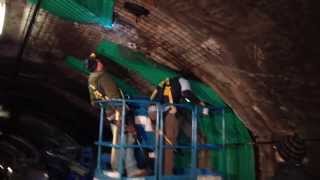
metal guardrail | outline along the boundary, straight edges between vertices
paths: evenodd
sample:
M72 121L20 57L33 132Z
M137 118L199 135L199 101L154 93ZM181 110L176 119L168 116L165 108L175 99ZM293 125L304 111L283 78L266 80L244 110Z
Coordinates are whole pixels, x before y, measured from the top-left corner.
M221 113L222 117L222 144L197 144L197 136L199 111L201 107L195 105L189 104L161 104L156 101L143 100L125 99L111 99L104 101L97 101L96 103L100 108L99 136L99 140L95 143L98 147L97 161L96 170L96 177L104 179L112 179L112 178L105 176L101 168L101 155L103 147L108 147L120 149L120 156L118 165L118 169L120 174L120 179L131 179L129 178L123 177L124 171L123 162L125 154L125 148L147 148L155 150L154 172L154 176L140 177L138 178L151 179L197 179L197 153L198 149L213 149L218 150L224 148L226 137L224 117L224 113L225 107L206 107L212 112L217 113ZM163 120L165 107L172 105L182 108L186 108L192 111L192 123L191 127L192 131L191 141L191 145L165 145L163 141L164 141L163 133L155 133L155 145L131 145L125 144L125 119L127 103L136 103L147 107L150 105L155 105L157 114L155 129L155 132L163 132L164 126ZM162 163L163 155L163 149L167 148L182 149L191 149L191 173L186 175L178 176L163 176L162 170L163 162ZM120 134L120 144L113 145L111 142L103 141L103 134L105 115L105 111L109 106L114 107L122 107L122 112ZM221 176L218 172L216 176Z

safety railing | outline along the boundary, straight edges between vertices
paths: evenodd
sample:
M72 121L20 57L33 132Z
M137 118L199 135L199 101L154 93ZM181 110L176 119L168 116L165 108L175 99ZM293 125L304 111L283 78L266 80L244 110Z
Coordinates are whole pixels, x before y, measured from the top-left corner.
M123 163L125 156L125 149L128 148L153 149L155 156L153 167L153 174L145 177L138 177L144 179L196 179L200 177L197 167L197 152L200 150L223 150L225 145L226 139L224 112L225 111L224 107L216 108L218 107L206 107L211 112L216 113L221 115L222 127L222 144L198 144L197 133L198 135L198 124L199 114L202 110L202 107L191 104L165 104L154 101L145 100L123 99L113 99L105 101L98 101L97 104L100 109L99 134L97 144L97 161L95 175L95 179L131 179L124 176L124 163ZM136 103L146 107L146 108L150 105L156 106L155 138L155 142L154 145L135 144L126 144L125 129L126 114L128 103ZM186 145L172 144L164 144L164 113L167 107L173 105L178 108L186 109L191 111L191 144ZM191 169L189 173L181 175L163 175L163 164L164 150L168 148L175 149L187 149L191 150ZM120 142L117 144L112 144L112 142L103 141L104 125L106 117L106 110L111 107L113 108L117 107L121 107L121 112ZM120 150L120 154L118 160L118 168L119 176L115 178L107 175L101 165L102 151L103 147L115 148ZM217 180L222 180L222 175L217 172L211 172L210 175L216 177L210 179Z

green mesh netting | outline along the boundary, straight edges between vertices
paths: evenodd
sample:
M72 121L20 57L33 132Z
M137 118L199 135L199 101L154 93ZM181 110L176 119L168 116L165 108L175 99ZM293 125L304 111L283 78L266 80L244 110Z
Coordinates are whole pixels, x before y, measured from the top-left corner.
M41 7L51 13L66 20L82 23L92 23L99 24L105 27L111 27L113 22L113 11L115 0L42 0ZM27 0L33 4L38 2L38 0Z
M112 75L112 78L120 89L122 90L125 95L134 96L139 96L140 94L140 92L134 87L128 83L123 80L119 78L114 75ZM89 71L85 68L83 61L84 60L80 60L74 57L68 56L65 61L66 65L71 68L82 73L86 75L89 75Z
M146 59L142 53L135 52L131 50L126 48L122 48L121 46L107 41L103 41L103 42L99 44L96 50L97 53L103 55L107 57L111 60L124 67L135 72L140 75L149 82L153 85L156 85L161 81L168 77L173 77L177 75L176 73L167 69L167 68L151 62L151 61Z
M225 142L226 146L223 150L211 151L211 161L213 168L222 173L227 180L251 180L255 179L255 172L254 153L252 145L248 144L251 142L251 138L246 128L240 120L231 109L227 108L223 116L220 114L216 114L209 117L204 117L199 121L200 131L204 133L209 143L215 143L222 144L222 117L225 121L226 140ZM137 53L113 43L106 41L101 42L97 48L97 53L102 55L124 67L128 68L130 70L135 72L152 84L157 85L162 80L168 77L172 77L177 75L174 71L154 63L150 60L146 59L141 53ZM196 95L200 98L216 106L225 106L223 100L208 86L200 82L195 81L191 81L191 85ZM185 158L180 162L188 163L189 158Z

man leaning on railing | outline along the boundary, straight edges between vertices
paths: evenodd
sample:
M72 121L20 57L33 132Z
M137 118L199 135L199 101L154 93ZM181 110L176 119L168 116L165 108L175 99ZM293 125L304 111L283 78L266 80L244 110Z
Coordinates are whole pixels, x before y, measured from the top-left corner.
M97 54L92 53L89 58L85 60L85 64L90 73L88 80L88 85L91 103L93 106L96 101L103 100L115 99L119 99L123 98L119 89L108 73L105 70L106 66L101 61L102 57L95 55ZM107 119L110 124L112 132L113 137L112 141L112 145L119 144L120 137L121 111L121 107L114 107L110 106L107 108L106 115ZM139 169L134 155L134 150L131 148L126 148L125 153L125 167L128 177L144 176L147 172L143 169ZM112 148L111 153L111 166L113 171L117 171L119 155L120 151L115 148ZM134 144L135 140L133 136L132 131L126 131L126 145Z

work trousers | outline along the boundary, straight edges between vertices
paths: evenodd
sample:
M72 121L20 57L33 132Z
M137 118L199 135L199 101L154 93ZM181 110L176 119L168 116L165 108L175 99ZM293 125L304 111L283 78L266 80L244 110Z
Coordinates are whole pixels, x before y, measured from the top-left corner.
M136 160L134 156L134 149L132 148L125 148L125 156L124 158L125 168L127 172L130 172L138 169ZM120 149L113 148L112 150L111 157L111 166L113 170L117 170L118 168L118 163L120 163ZM112 124L111 123L111 128L113 136L113 139L112 144L120 144L120 139L121 135L120 132L120 128ZM126 142L125 142L127 145L131 145L135 143L135 141L134 136L130 133L126 133L125 136Z
M178 133L179 133L179 123L175 113L171 113L167 112L164 118L164 141L166 145L176 145ZM170 148L166 148L164 151L164 167L163 167L165 175L169 175L173 174L174 162L174 149ZM148 112L151 119L155 121L156 119L156 111Z
M178 133L179 133L179 124L175 114L167 113L167 114L165 117L164 128L164 132L166 136L165 140L165 144L168 145L176 145ZM164 173L167 175L169 175L173 173L174 163L174 149L170 148L166 148L164 152Z
M134 149L132 148L125 148L125 156L124 158L125 168L128 174L128 172L130 172L134 171L138 169L137 164L137 162L134 155ZM119 161L120 159L120 149L112 148L111 153L111 169L117 171L118 169L118 163L123 163ZM113 137L112 140L112 144L114 145L118 145L120 144L121 132L121 128L116 125L112 124L110 124L111 129ZM134 134L127 132L129 133L125 133L125 144L130 145L134 144L135 143L135 139L133 135ZM109 115L112 114L109 110L107 113L107 117L115 117L115 115ZM115 110L114 112L116 111L121 112L119 107L119 109ZM119 113L119 117L122 118L121 113ZM117 123L120 124L122 123Z
M185 117L180 114L178 118L177 116L179 112L175 113L171 113L169 112L171 111L167 112L164 118L164 141L166 145L176 145L177 141L177 137L180 130L182 130L183 131L185 135L191 139L192 134L191 131L191 122L188 121L186 117ZM170 149L166 148L164 152L164 167L163 167L165 175L169 175L173 173L174 163L174 149L170 148ZM209 161L210 157L210 153L209 150L199 150L198 153L198 167L201 168L209 168L211 167ZM149 111L149 116L155 123L156 117L156 111ZM206 141L198 136L198 139L199 143L206 143Z

